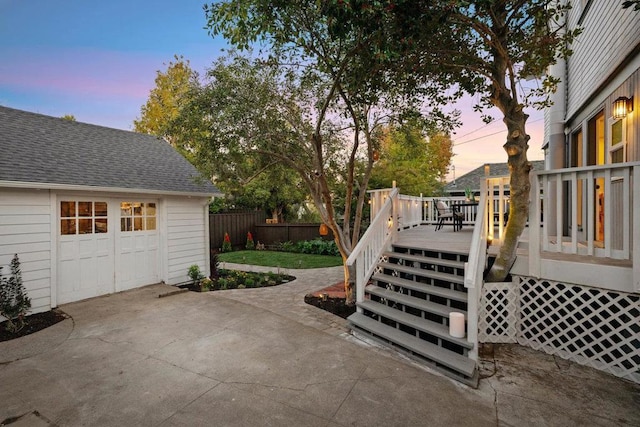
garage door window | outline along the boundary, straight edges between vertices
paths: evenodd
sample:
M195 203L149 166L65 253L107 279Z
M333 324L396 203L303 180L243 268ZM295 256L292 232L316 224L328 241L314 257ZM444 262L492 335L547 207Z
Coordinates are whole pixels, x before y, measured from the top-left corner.
M107 216L107 203L98 201L60 201L60 229L62 235L88 234L99 233L107 233L107 227L108 223Z
M141 231L156 230L156 203L134 202L121 202L121 231L125 232L134 231Z

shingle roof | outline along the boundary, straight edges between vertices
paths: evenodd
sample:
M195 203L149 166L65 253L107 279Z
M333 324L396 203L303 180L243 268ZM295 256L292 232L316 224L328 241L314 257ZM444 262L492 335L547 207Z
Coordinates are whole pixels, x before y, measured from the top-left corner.
M0 181L14 181L18 182L129 189L152 190L156 192L213 194L219 192L208 180L204 179L190 163L165 141L154 136L66 120L0 106Z
M468 188L475 192L479 192L480 181L485 175L484 169L485 165L479 167L458 178L454 181L449 182L445 187L445 191L449 193L463 192ZM508 163L490 163L490 176L504 176L509 175ZM533 170L544 170L544 161L531 161Z

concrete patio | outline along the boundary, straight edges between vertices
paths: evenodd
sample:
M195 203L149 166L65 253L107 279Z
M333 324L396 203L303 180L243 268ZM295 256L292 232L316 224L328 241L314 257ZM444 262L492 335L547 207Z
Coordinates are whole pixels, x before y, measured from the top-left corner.
M0 344L0 421L15 426L81 425L120 426L127 425L306 426L433 426L493 426L640 425L640 386L582 366L518 346L498 346L485 357L479 389L474 390L418 366L382 348L358 341L349 334L344 320L302 302L304 294L341 280L342 267L313 270L289 270L298 280L273 288L220 291L202 294L188 292L158 298L176 288L160 285L61 306L71 318L36 334Z

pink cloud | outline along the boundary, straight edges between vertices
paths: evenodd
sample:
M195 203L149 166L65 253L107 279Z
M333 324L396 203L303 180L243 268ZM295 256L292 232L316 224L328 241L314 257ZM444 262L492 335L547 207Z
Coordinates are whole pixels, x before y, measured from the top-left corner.
M163 61L149 56L131 53L111 52L73 49L75 50L37 51L9 51L4 53L9 60L0 65L0 85L13 90L30 91L45 93L60 93L66 96L89 96L89 97L146 99L150 90L154 84L155 70L161 67Z

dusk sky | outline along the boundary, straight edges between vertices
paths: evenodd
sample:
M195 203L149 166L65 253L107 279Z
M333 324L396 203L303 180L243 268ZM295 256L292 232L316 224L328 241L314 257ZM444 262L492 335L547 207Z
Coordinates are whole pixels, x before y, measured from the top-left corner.
M203 74L225 46L224 40L211 38L203 28L205 24L202 0L180 0L133 1L113 0L102 2L75 0L56 2L48 0L0 0L0 105L59 117L71 113L79 121L128 130L133 128L133 120L140 116L140 107L146 102L158 70L163 70L176 54L189 60L193 69ZM506 155L501 147L505 139L504 126L501 119L485 127L478 114L471 110L471 101L467 100L456 107L463 111L463 127L456 131L453 162L457 177L485 163L506 162ZM541 111L530 111L528 132L531 136L529 160L542 160L543 115Z

